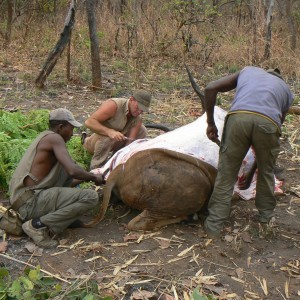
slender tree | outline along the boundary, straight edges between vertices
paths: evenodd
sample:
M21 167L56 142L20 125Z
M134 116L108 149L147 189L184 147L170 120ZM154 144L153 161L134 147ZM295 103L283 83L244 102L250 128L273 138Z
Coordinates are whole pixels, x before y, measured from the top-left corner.
M269 59L271 56L271 48L272 30L272 17L274 5L274 0L264 0L265 12L266 29L265 46L264 59Z
M97 34L95 10L95 1L93 0L87 0L86 3L86 9L88 21L89 28L89 32L91 44L91 54L92 76L92 83L94 88L98 88L101 87L101 66L100 62L99 45L99 40Z
M70 6L68 14L65 23L64 29L62 33L61 34L60 38L54 48L50 53L39 74L35 81L37 87L44 87L44 83L47 78L52 71L57 62L57 61L63 52L65 48L68 44L71 37L71 33L75 22L76 0L71 0L70 2Z
M4 47L6 47L10 44L11 40L12 29L13 15L13 1L11 0L7 0L7 15L6 30L4 36Z

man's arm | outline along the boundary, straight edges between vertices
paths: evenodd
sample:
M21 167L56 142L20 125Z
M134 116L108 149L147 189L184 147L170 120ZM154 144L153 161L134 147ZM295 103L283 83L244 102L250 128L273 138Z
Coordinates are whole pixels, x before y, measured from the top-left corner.
M107 101L103 102L96 112L93 113L85 122L86 127L90 129L93 132L98 134L107 136L116 141L122 141L126 138L125 137L122 133L113 129L107 127L103 125L103 122L106 121L111 118L116 114L117 109L117 105L114 101L110 100L105 100Z
M142 124L142 119L138 117L137 121L134 127L131 128L129 132L127 142L126 140L126 145L128 145L137 138L138 134Z
M218 131L215 124L214 117L214 109L216 102L217 94L220 92L226 92L236 88L238 76L239 76L239 72L224 77L215 81L210 82L206 87L204 92L205 96L205 108L207 116L207 125L208 123L207 131L207 135L209 139L217 143L218 141Z
M47 143L50 147L53 152L55 157L59 163L63 166L68 175L74 179L81 181L93 181L97 185L103 184L103 179L102 175L96 175L86 171L81 167L74 162L71 157L66 147L65 142L61 136L57 134L51 134L47 140Z

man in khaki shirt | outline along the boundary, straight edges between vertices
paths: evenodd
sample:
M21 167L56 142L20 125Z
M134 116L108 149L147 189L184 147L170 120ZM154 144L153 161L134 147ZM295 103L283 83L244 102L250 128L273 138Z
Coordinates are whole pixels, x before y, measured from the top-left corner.
M105 101L99 107L85 122L86 127L94 133L89 137L85 137L83 134L83 146L89 153L93 155L90 166L90 169L98 168L106 162L111 151L114 152L129 144L136 139L141 139L146 137L147 131L143 123L140 115L144 112L148 112L151 101L151 94L143 90L136 90L129 99L123 98L112 98Z

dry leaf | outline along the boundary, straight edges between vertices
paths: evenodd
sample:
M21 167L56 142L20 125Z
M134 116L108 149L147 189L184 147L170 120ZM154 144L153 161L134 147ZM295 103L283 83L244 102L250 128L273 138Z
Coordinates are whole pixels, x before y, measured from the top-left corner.
M0 243L0 252L4 253L5 252L6 252L8 246L8 242L7 241L3 241L1 242Z
M174 285L172 285L172 289L174 294L175 300L179 300L178 295L176 289Z
M178 258L174 258L169 260L168 263L179 261L179 260L187 258L188 257L182 257Z
M122 266L116 266L113 272L113 274L114 276L118 274L118 273L122 268Z
M187 253L194 248L195 245L192 246L186 249L177 255L179 257L183 256Z
M123 268L125 268L129 265L135 260L137 259L138 255L135 256L135 257L131 259L126 262L124 262L126 263L120 266L117 266L114 270L113 275L117 275L119 271Z
M175 300L175 298L167 294L163 294L160 298L160 300Z
M156 296L157 295L153 292L145 291L146 290L141 290L139 291L134 291L131 297L133 297L130 299L135 300L141 300L150 299Z
M75 249L78 246L84 243L84 239L82 239L84 238L80 239L76 242L70 245L66 245L65 242L66 244L66 240L63 240L63 244L61 241L59 246L58 244L58 248L67 248L71 250L71 249Z
M248 269L251 263L251 259L253 259L249 256L247 259L247 265Z
M245 289L245 293L249 294L251 297L252 298L257 299L261 299L261 297L256 293L246 290Z
M226 297L229 298L236 298L237 296L237 294L233 293L229 294L226 294Z
M62 251L50 254L50 256L56 256L64 253L68 251L67 249L63 250Z
M119 247L128 246L128 243L124 242L126 243L110 243L104 245L115 247Z
M225 241L230 243L231 242L233 241L234 237L231 235L225 235L224 239Z
M197 278L196 283L199 284L212 285L216 285L218 282L215 276L216 275L212 275L210 276L199 276L201 277Z
M27 242L24 247L28 252L32 254L33 253L37 256L42 256L43 252L43 249L38 247L38 246L33 243L29 242Z
M67 270L67 274L68 272L71 276L75 276L76 275L76 271L75 273L74 269L70 268Z
M247 232L242 232L241 235L241 237L243 241L248 243L252 243L252 240L250 234Z
M287 280L285 283L285 297L288 298L289 298L289 283Z
M262 280L262 282L260 278L258 278L259 281L265 295L266 295L267 297L268 293L267 283L264 277Z
M137 273L141 272L139 268L137 267L132 267L127 270L132 273Z
M231 278L236 281L244 284L245 282L245 281L240 279L233 276Z
M88 262L90 262L96 260L100 258L107 262L109 261L104 257L102 256L96 256L91 258L83 261Z
M180 234L179 235L184 233L182 230L176 229L174 230L176 234Z
M138 240L140 237L140 235L136 234L129 234L123 237L124 242L126 242L130 240Z
M238 278L241 279L243 278L244 273L243 268L237 268L235 271L237 275Z
M170 247L170 240L158 240L159 245L161 249L166 249Z
M221 296L227 296L226 291L226 289L221 285L222 286L217 286L208 284L208 285L203 286L211 293L212 292L213 292L221 297L219 298L222 299L226 299L226 297L221 298L223 297ZM219 283L218 285L220 285Z
M190 300L190 298L185 290L183 294L184 296L184 300Z
M146 279L148 280L134 281L124 283L127 285L138 285L146 283L153 281L152 279Z
M208 239L206 243L205 242L205 247L207 247L213 240L212 239Z

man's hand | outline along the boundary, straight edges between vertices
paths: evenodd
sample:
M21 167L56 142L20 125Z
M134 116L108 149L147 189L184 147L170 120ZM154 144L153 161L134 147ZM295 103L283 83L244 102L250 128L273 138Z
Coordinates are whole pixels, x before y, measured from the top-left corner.
M218 130L215 124L213 123L209 124L208 124L206 133L208 138L212 141L214 142L218 145L220 145L220 141L218 137L219 137L218 134Z
M108 135L112 140L117 141L124 141L126 138L122 133L113 129L111 129L108 134Z
M95 177L96 178L92 181L98 186L99 186L105 183L105 181L102 174L96 174Z

